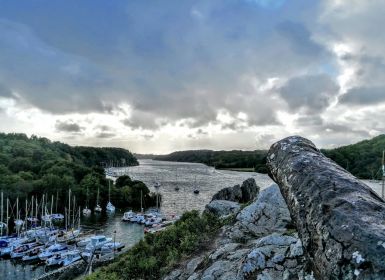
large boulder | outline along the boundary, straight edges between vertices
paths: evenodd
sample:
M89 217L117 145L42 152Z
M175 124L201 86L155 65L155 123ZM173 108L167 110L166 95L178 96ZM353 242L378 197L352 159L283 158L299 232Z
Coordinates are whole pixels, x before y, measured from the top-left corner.
M227 200L236 202L240 202L242 199L242 191L240 185L236 185L233 187L229 187L222 189L215 194L214 195L212 198L212 202L214 200Z
M241 203L245 203L254 200L257 196L259 192L259 187L256 183L254 179L255 178L249 178L243 182L241 186L240 185L236 185L232 187L225 188L219 191L212 197L212 201L215 200L227 200Z
M238 203L230 201L224 200L213 200L215 201L211 201L205 208L205 211L207 211L216 215L220 217L227 216L232 214L236 214L240 210L240 206Z
M297 136L293 136L284 139L272 145L267 156L267 164L271 177L278 185L287 203L291 216L295 223L304 247L304 251L317 279L385 279L385 203L378 195L367 186L321 153L311 141Z
M249 178L243 182L241 186L242 198L240 202L244 203L247 202L254 200L258 195L259 191L260 188L257 185L254 179L255 178Z
M283 233L291 226L291 220L289 211L285 202L280 192L278 185L274 184L260 192L260 193L256 201L244 208L236 217L237 222L232 228L229 235L232 239L243 240L259 237L276 232Z

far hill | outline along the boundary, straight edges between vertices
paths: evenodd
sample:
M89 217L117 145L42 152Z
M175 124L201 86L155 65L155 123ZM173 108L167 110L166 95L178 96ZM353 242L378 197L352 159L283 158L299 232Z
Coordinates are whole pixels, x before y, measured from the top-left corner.
M354 175L360 178L369 179L380 179L381 177L382 152L385 150L385 135L383 134L369 140L365 140L351 145L343 146L338 148L325 150L321 150L325 155L333 160L337 163L342 167L347 170Z
M354 175L363 179L381 179L381 164L382 152L385 148L385 135L381 135L372 139L359 142L355 144L340 147L333 149L321 149L322 153L333 160L342 167L346 169ZM265 167L267 150L244 151L237 150L231 151L193 150L180 151L165 155L154 156L153 159L166 161L189 162L203 163L221 169L253 169L257 172L262 173L267 173L267 168Z
M247 151L236 150L228 151L197 150L190 150L186 151L181 151L170 153L172 154L155 156L153 159L158 160L170 161L185 162L190 162L203 163L207 165L212 166L219 169L239 169L250 170L262 173L266 173L267 169L265 165L266 161L266 155L267 151L263 150Z

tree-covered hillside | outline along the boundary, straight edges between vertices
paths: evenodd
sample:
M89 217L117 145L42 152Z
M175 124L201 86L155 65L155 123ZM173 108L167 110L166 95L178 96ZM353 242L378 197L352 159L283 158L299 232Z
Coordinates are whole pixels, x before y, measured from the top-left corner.
M347 170L354 175L360 178L369 179L381 179L381 169L382 153L385 148L385 135L380 135L369 140L365 140L351 145L344 146L334 149L325 150L321 150L325 155Z
M100 191L101 204L104 205L108 198L108 182L105 177L104 170L99 164L106 163L119 162L128 165L137 165L138 163L134 156L127 150L115 148L74 147L58 142L52 142L45 138L41 138L34 136L28 137L24 134L10 134L0 133L0 188L4 193L4 197L10 198L13 203L18 196L22 202L25 198L29 198L33 195L41 199L42 194L46 194L50 199L52 195L56 197L56 193L62 206L66 202L68 190L71 188L79 204L84 205L86 198L86 190L89 189L89 206L93 206L95 202L98 187ZM111 196L113 201L121 202L123 197L121 191L112 185Z
M366 179L381 179L381 169L382 151L385 150L385 135L381 135L369 140L365 140L355 144L344 146L334 149L323 149L321 150L325 155L333 160L338 164L359 178ZM201 150L191 150L187 151L180 151L165 155L155 156L154 159L159 160L185 162L197 162L202 163L219 168L255 168L255 172L266 173L267 169L265 165L266 161L266 155L267 151L262 150L250 151L223 151Z
M265 164L266 162L266 151L262 150L250 151L242 151L238 150L228 151L197 150L196 150L191 150L187 151L180 151L176 152L166 155L160 155L153 158L159 160L171 161L186 162L194 162L201 163L218 168L252 168L256 171L262 173L266 173L267 171Z

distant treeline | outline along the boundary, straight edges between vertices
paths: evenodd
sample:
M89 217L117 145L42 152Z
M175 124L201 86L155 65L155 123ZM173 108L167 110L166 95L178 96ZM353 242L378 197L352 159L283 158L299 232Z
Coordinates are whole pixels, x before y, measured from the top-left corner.
M128 165L138 165L137 159L129 151L119 148L74 147L58 142L53 142L48 139L35 136L28 137L24 134L10 134L0 133L0 189L4 194L4 198L10 198L13 205L17 197L24 203L24 199L29 198L33 195L40 200L43 194L49 197L46 201L50 202L53 195L56 203L56 195L58 195L59 209L68 202L68 189L72 190L78 204L84 205L86 201L86 190L89 189L89 207L94 207L96 200L97 190L100 190L100 204L104 207L108 199L108 187L109 183L100 164L113 162ZM132 195L128 188L121 186L114 186L111 181L111 201L118 207L126 206ZM141 182L135 181L129 183L135 188L144 189Z
M382 153L385 148L385 135L380 135L369 140L365 140L354 144L340 147L335 149L321 150L326 156L330 158L342 167L357 177L364 179L380 179L382 175L381 164L382 166Z
M242 151L238 150L228 151L197 150L190 150L188 151L181 151L170 153L172 154L155 156L154 159L167 161L188 162L204 163L205 164L219 169L224 168L253 168L256 172L263 173L267 173L266 162L266 155L267 151L262 150L250 151Z
M372 139L362 141L358 143L333 149L321 149L322 153L359 178L366 179L380 179L382 175L381 170L382 151L385 149L385 135L381 135ZM267 151L262 150L250 151L223 151L201 150L177 151L167 155L159 155L152 158L158 160L185 162L197 162L202 163L219 168L254 168L255 171L261 173L267 173L266 162L266 155Z

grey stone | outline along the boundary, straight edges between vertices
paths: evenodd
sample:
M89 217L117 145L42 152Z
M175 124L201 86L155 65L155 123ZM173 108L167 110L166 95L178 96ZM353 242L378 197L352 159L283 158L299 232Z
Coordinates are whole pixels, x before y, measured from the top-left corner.
M267 164L270 176L278 184L285 199L302 241L304 252L308 259L316 279L385 279L385 247L378 245L385 243L385 203L374 191L352 175L322 154L310 140L297 136L293 136L284 139L272 145L267 156Z
M232 187L225 188L219 191L212 197L212 201L215 200L227 200L241 203L245 203L254 200L257 196L259 192L259 187L256 183L254 179L255 178L249 178L242 183L242 186L238 185L236 185Z
M205 211L206 211L210 212L220 217L238 213L240 209L240 205L238 203L230 201L224 200L213 200L215 201L211 201L207 206L206 204Z
M283 233L287 230L287 226L291 223L290 213L277 185L275 184L260 192L256 200L251 204L240 211L236 218L237 222L231 230L229 237L235 240L244 239L249 239L266 235L275 232Z
M242 183L241 189L242 195L242 200L239 202L248 202L255 199L257 196L259 192L259 186L257 186L255 181L254 178L249 178Z

